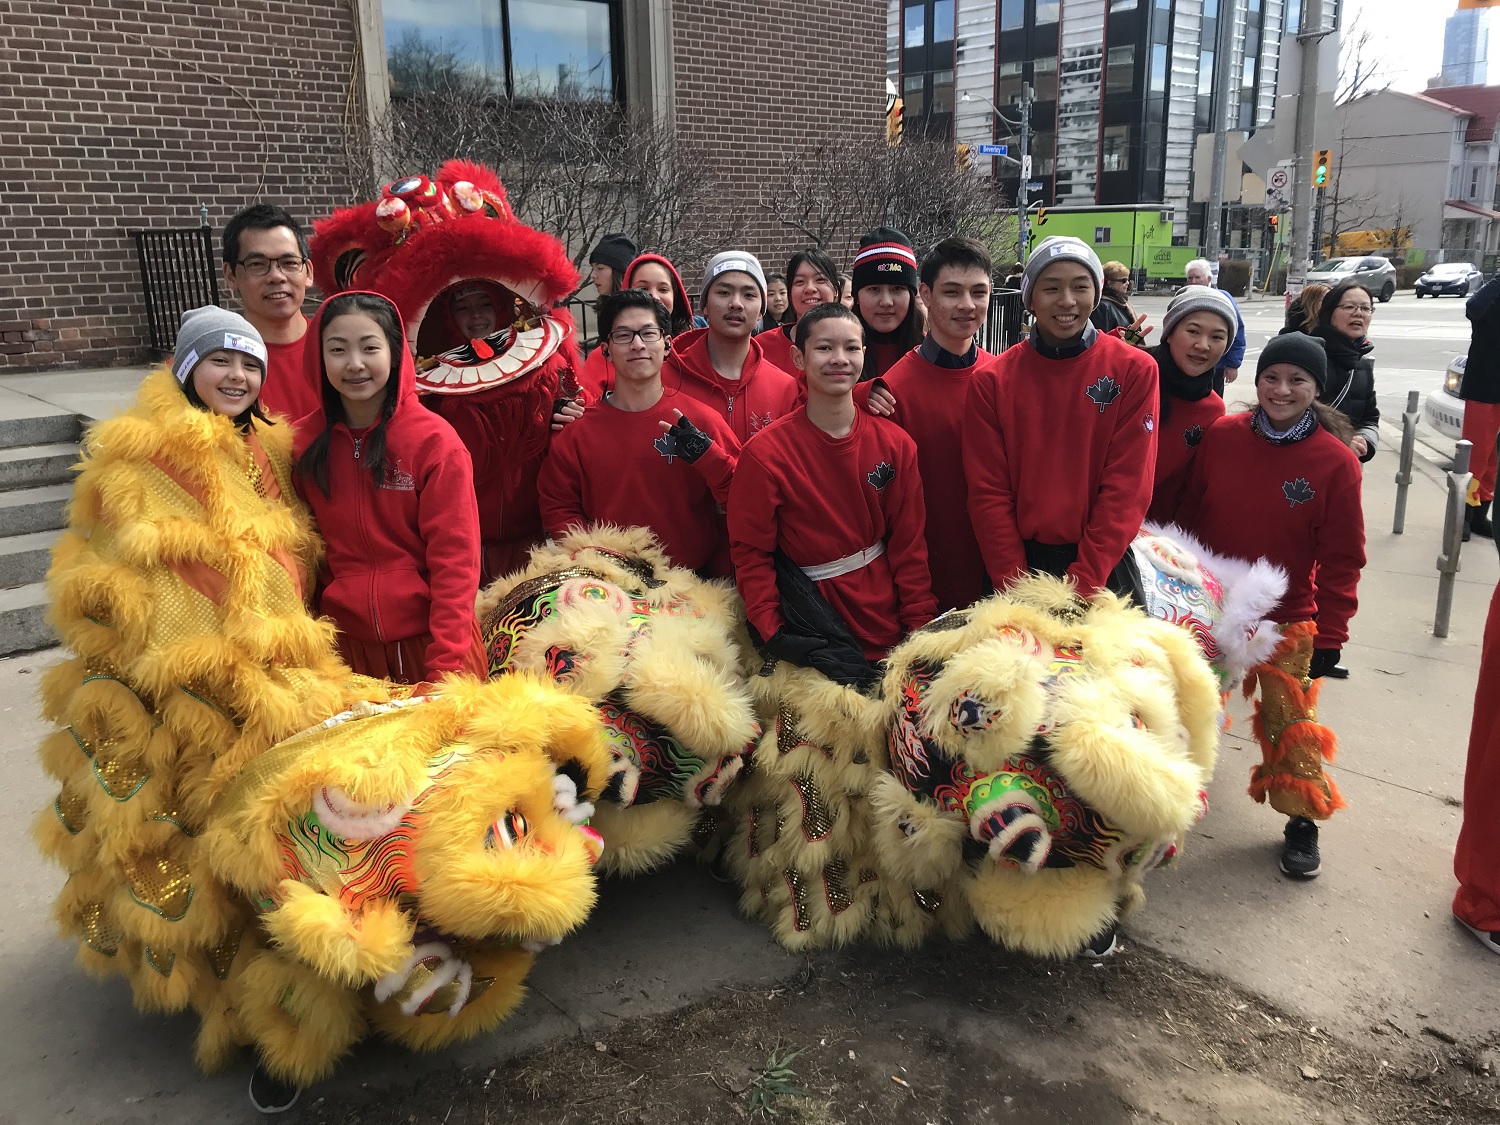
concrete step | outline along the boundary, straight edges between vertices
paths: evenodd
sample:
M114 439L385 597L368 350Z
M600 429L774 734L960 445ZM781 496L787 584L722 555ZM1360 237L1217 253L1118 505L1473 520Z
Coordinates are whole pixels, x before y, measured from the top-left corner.
M76 443L54 443L13 448L0 448L0 490L21 488L70 482L74 475L73 467L79 457L79 449Z
M0 448L11 448L23 446L77 441L81 432L80 421L73 411L42 400L8 386L0 385Z
M14 536L0 537L0 589L14 588L43 581L50 563L50 552L58 537L58 531L49 530Z
M19 488L0 493L0 536L22 536L37 532L56 531L66 525L66 507L72 496L72 484L65 483L29 488Z
M48 604L45 586L38 582L7 590L0 590L0 656L46 648L58 643L52 628L45 620Z

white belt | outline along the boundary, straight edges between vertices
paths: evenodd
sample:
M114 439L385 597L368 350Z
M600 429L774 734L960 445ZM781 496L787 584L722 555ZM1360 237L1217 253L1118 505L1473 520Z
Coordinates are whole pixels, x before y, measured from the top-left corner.
M816 581L821 581L852 573L864 567L885 553L886 547L884 541L879 541L871 546L847 556L822 564L799 568L810 578Z

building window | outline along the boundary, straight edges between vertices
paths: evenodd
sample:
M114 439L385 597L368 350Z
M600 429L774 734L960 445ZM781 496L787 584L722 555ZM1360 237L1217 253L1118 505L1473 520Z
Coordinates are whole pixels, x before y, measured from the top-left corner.
M903 82L903 118L920 117L925 115L925 75L912 75L905 78Z
M1111 13L1127 11L1132 11L1137 9L1137 0L1111 0L1109 9Z
M1002 108L1009 105L1021 96L1024 82L1023 75L1023 64L1019 62L1003 62L997 66L997 89L996 104Z
M923 47L926 42L926 7L919 2L905 8L904 13L904 35L903 42L905 47L910 48Z
M1476 167L1471 170L1468 197L1471 201L1478 196L1481 172L1480 168Z
M1055 101L1057 94L1057 72L1058 60L1056 55L1033 59L1033 83L1036 101Z
M1112 242L1112 227L1108 226L1096 226L1094 233L1094 243L1097 245L1106 245Z
M954 0L936 0L933 4L933 27L932 42L939 43L953 41L955 34L955 23Z
M1040 26L1057 23L1059 19L1059 0L1035 0L1035 26Z
M1135 49L1133 44L1120 47L1113 47L1108 50L1107 59L1106 89L1108 93L1128 93L1133 90L1135 81Z
M1101 169L1105 172L1117 172L1129 170L1129 158L1131 125L1106 126L1102 134L1101 157Z
M388 66L393 97L472 83L506 97L568 97L607 101L618 97L616 56L619 31L615 0L385 0L383 11Z
M1033 176L1044 177L1053 175L1055 171L1055 155L1056 143L1055 134L1050 132L1038 132L1031 139L1030 151L1033 159Z
M1025 24L1025 0L1002 0L1000 11L1000 31L1014 31L1023 29Z
M1166 81L1168 50L1165 43L1156 43L1152 45L1150 60L1149 87L1150 93L1164 93Z
M931 98L927 111L931 115L952 114L954 107L954 71L933 72Z

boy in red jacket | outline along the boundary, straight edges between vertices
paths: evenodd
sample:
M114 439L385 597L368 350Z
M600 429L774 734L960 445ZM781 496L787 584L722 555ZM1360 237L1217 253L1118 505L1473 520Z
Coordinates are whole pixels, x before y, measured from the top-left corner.
M614 369L614 389L554 437L537 483L543 527L553 537L572 527L603 523L650 528L673 563L712 576L728 575L728 557L718 508L727 497L739 443L720 416L693 403L701 429L676 408L663 390L662 368L670 344L669 315L660 301L643 291L627 289L604 298L599 309L600 343Z
M961 449L962 430L970 386L976 372L995 358L976 346L974 339L984 322L990 298L992 262L982 243L968 238L948 238L937 244L921 262L918 291L928 310L926 335L919 346L897 361L881 378L896 402L890 417L916 441L926 512L925 538L934 594L940 611L965 607L989 594L991 587L968 511L968 492Z
M759 259L742 251L725 251L713 256L705 269L699 293L708 328L694 330L676 338L672 353L668 356L664 376L667 386L712 409L725 419L740 443L797 407L799 389L796 379L765 359L761 345L751 337L765 305L765 279Z
M1084 596L1107 586L1125 594L1132 586L1119 564L1139 531L1151 499L1156 448L1157 371L1151 357L1116 337L1099 333L1088 321L1102 289L1102 266L1092 249L1075 237L1049 237L1032 252L1021 281L1023 300L1035 323L1027 341L1008 350L971 381L963 430L963 458L969 493L968 509L991 582L998 590L1029 570L1070 577Z
M744 448L729 499L729 534L737 581L752 629L769 656L805 665L809 638L788 635L774 556L778 551L815 583L819 594L845 622L869 661L879 660L909 632L933 619L936 607L930 588L924 534L925 517L915 443L900 427L857 408L851 395L863 365L862 329L856 316L842 305L829 303L806 312L798 323L793 359L807 376L807 405L757 434Z

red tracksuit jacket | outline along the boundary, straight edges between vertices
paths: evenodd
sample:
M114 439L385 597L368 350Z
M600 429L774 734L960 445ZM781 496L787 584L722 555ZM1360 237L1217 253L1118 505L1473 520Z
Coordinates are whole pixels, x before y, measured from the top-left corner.
M850 627L870 659L879 659L910 630L927 623L937 612L928 574L924 532L925 518L915 442L893 422L858 411L850 435L836 439L821 431L800 409L757 434L742 450L729 498L729 536L737 583L750 620L763 638L770 638L783 624L772 553L779 546L796 566L816 566L849 556L883 541L887 552L854 572L817 582L819 590Z
M990 584L968 512L968 491L962 454L961 437L970 384L975 373L995 357L980 349L974 366L954 370L932 364L913 348L881 377L897 401L893 418L916 442L926 513L926 543L933 590L939 610L965 607L985 596Z
M1159 524L1169 523L1174 520L1182 492L1198 448L1207 430L1225 414L1225 404L1218 394L1211 392L1201 400L1193 401L1168 398L1164 416L1159 421L1153 492L1147 518Z
M314 514L325 544L318 611L331 617L340 630L359 640L385 643L431 634L425 670L430 677L461 668L474 640L474 604L479 586L480 538L471 461L463 443L449 424L422 406L416 395L414 365L408 348L401 349L393 390L400 397L387 425L384 480L378 487L359 458L368 432L356 437L342 421L334 426L328 458L329 495L298 473L296 488ZM304 368L319 387L324 379L320 341L322 309L309 328ZM298 459L323 428L322 408L297 423L295 452Z
M1214 551L1243 559L1265 558L1287 571L1288 590L1270 618L1278 622L1317 621L1317 648L1339 648L1348 639L1348 624L1357 607L1357 582L1365 561L1360 464L1351 450L1321 426L1307 438L1291 445L1277 446L1253 433L1250 413L1239 413L1222 418L1208 429L1193 462L1178 511L1178 522Z
M1028 342L1008 349L971 381L963 432L963 452L972 524L992 582L997 590L1027 570L1023 544L1028 539L1051 545L1077 544L1079 556L1067 571L1084 595L1102 588L1139 530L1150 503L1156 450L1157 367L1148 354L1108 334L1099 334L1086 352L1069 359L1047 359Z
M719 508L727 498L739 446L727 423L711 410L680 395L664 394L654 408L639 412L620 411L606 400L588 405L583 416L555 435L537 483L544 529L557 537L570 527L601 523L651 528L675 565L727 576L727 554ZM715 441L693 465L663 450L660 422L675 422L675 407Z
M664 385L716 411L729 425L742 446L755 433L796 409L800 392L797 380L766 360L760 345L753 337L738 380L723 379L715 369L708 354L707 329L697 329L675 338L663 372ZM681 405L685 413L691 413L687 406Z

